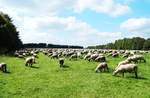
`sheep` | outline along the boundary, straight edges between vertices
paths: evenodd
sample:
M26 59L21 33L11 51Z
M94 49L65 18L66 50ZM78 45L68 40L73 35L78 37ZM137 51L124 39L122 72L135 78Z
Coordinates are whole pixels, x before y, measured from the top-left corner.
M5 63L0 63L0 70L4 71L2 72L7 72L7 64Z
M139 67L135 64L127 64L123 65L123 64L119 66L113 73L114 76L118 74L118 73L122 73L123 78L124 77L124 73L127 72L131 73L132 72L136 73L135 74L135 77L138 78L137 72L138 68Z
M74 54L70 56L69 60L74 59L78 60L77 59L77 54Z
M88 61L94 60L100 55L98 54L92 54L90 58L89 57Z
M56 53L53 53L51 57L52 58L54 59L55 57L56 59L60 56Z
M103 56L99 56L94 60L100 62L105 62L106 60L107 59Z
M96 67L95 71L96 73L98 72L107 71L105 70L109 71L108 65L104 62L102 63L101 63Z
M90 59L91 54L88 54L84 56L84 60L88 59L89 57Z
M24 56L22 55L18 55L18 58L23 58L24 60Z
M35 53L32 55L36 58L38 58L38 55Z
M126 60L119 62L118 66L114 69L117 70L120 65L130 64L129 63L129 62L126 58Z
M136 57L137 61L140 60L140 63L141 61L146 62L146 61L143 55L137 55Z
M132 56L127 58L128 61L131 62L138 63L139 59L141 63L142 59L145 63L146 61L142 55L134 55Z
M124 53L122 57L124 57L122 58L129 57L130 54L125 53L125 55Z
M64 63L64 58L59 58L59 63L60 67L63 67Z
M120 55L118 53L114 53L113 52L112 57L118 57Z
M30 65L31 67L34 62L35 64L35 57L34 56L26 58L25 62L25 66L26 66Z

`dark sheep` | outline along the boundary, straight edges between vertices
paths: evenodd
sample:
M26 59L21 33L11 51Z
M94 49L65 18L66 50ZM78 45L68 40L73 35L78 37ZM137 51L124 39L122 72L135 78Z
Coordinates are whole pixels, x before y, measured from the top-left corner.
M60 67L63 67L64 65L64 58L59 58L59 63Z
M4 72L7 72L7 64L5 63L1 63L0 66L0 70Z

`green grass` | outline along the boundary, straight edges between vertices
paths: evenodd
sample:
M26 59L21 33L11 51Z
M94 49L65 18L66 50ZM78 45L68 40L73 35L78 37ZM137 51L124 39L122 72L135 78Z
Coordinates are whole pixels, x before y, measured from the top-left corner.
M110 69L110 73L95 73L94 70L98 63L96 62L89 62L84 60L80 60L74 61L75 60L70 61L66 59L65 60L65 65L67 65L70 67L66 68L59 68L57 60L51 59L46 56L42 54L39 54L39 59L36 61L39 63L32 65L35 67L33 68L24 66L24 60L19 58L4 56L0 56L0 62L4 62L8 64L8 71L11 73L4 73L0 72L0 98L150 98L150 56L149 54L145 54L146 59L148 63L142 63L138 64L139 68L138 72L139 78L140 79L135 79L134 74L130 74L126 73L124 78L120 75L117 77L112 76L112 72L118 62L122 60L122 58L110 58L112 57L107 58L108 64Z

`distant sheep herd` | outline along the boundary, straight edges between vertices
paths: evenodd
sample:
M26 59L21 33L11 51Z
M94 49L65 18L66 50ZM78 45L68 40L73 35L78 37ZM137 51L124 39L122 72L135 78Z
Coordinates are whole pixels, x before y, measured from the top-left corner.
M138 66L137 64L141 62L146 62L146 61L143 55L141 54L148 53L148 51L130 50L107 50L89 49L25 49L17 51L14 54L15 57L21 58L25 59L25 66L30 66L31 68L33 64L36 63L36 59L38 59L38 55L40 51L41 52L47 56L53 59L58 59L59 66L62 67L63 67L65 62L65 58L67 58L70 60L85 59L83 60L91 61L100 62L97 67L96 66L95 72L105 72L105 71L109 72L109 67L107 63L105 62L107 62L106 58L110 56L116 58L114 57L122 56L122 58L126 58L124 61L118 62L118 64L114 70L113 74L111 74L115 76L119 73L121 73L123 77L125 75L123 74L127 72L131 73L135 73L135 77L138 78ZM0 70L4 72L7 72L7 64L5 63L0 63Z

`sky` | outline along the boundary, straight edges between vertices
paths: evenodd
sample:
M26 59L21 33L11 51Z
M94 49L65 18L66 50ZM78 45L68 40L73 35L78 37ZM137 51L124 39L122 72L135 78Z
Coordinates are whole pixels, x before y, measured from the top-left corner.
M130 38L135 37L139 37L150 38L150 0L0 0L0 11L1 11L7 14L12 18L13 22L16 26L18 31L20 32L19 35L23 43L43 43L62 44L86 46L96 45L100 45L108 43L113 42L118 39L121 39L125 37Z

